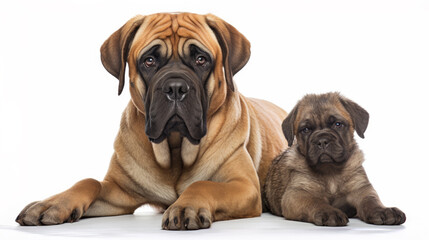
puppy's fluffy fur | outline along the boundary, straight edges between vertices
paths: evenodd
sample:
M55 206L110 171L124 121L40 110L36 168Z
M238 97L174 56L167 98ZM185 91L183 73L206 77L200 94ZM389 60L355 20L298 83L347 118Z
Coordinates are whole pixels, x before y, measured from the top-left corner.
M349 217L357 217L368 223L375 224L396 225L404 223L406 219L405 214L397 208L386 208L381 202L376 192L370 183L362 165L364 158L353 137L355 130L362 139L369 120L369 114L361 107L352 101L343 97L337 93L328 93L320 95L307 95L298 103L283 123L283 130L290 147L274 160L269 171L265 185L264 200L265 207L273 213L291 220L305 221L324 226L343 226L347 224Z

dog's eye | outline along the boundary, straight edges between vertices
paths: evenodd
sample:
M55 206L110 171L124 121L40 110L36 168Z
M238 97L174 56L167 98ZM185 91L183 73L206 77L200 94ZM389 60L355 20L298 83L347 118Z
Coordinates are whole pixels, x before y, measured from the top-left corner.
M147 67L151 67L155 65L155 59L152 57L147 57L144 61L144 65Z
M345 125L343 123L339 122L335 122L334 125L336 128L341 128Z
M202 66L207 62L207 60L204 56L198 55L200 56L197 56L195 61L197 65Z
M305 134L310 132L312 130L310 128L306 127L302 129L301 132Z

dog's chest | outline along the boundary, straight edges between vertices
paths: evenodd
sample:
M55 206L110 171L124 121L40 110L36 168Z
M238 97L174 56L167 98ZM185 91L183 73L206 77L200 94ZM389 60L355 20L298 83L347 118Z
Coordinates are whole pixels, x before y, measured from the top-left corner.
M347 198L347 194L345 185L347 184L344 179L343 176L333 176L329 177L326 177L324 183L325 189L324 187L325 193L322 193L326 199L330 202L331 205L335 207L340 208L344 207L347 203L346 196Z
M328 194L333 195L337 195L341 193L341 179L337 178L339 177L332 176L334 177L327 177L325 180L325 190Z

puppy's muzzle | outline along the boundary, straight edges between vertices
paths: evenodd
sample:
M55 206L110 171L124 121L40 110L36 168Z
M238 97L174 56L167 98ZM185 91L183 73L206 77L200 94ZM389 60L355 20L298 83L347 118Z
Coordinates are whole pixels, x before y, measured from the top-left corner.
M328 135L324 136L320 136L313 144L315 144L319 150L324 151L326 151L334 139L330 136L326 136Z
M308 156L309 154L309 162L311 165L315 165L319 163L338 163L342 161L341 157L342 153L342 148L337 142L337 138L334 134L324 131L315 132L310 141L310 145Z

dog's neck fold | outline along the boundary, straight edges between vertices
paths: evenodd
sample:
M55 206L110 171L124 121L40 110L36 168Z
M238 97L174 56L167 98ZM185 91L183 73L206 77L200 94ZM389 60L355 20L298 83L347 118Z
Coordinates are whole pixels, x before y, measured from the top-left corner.
M166 169L170 168L171 164L171 159L170 150L167 139L165 139L165 140L158 144L152 142L153 151L154 151L155 158L157 162L162 168Z
M162 168L167 169L171 167L171 162L172 158L171 153L172 153L171 148L176 148L180 147L180 153L182 162L184 167L189 167L193 165L196 160L199 151L200 145L195 145L190 142L187 138L183 138L179 136L173 138L180 137L177 139L167 138L158 144L152 143L152 145L156 161Z

